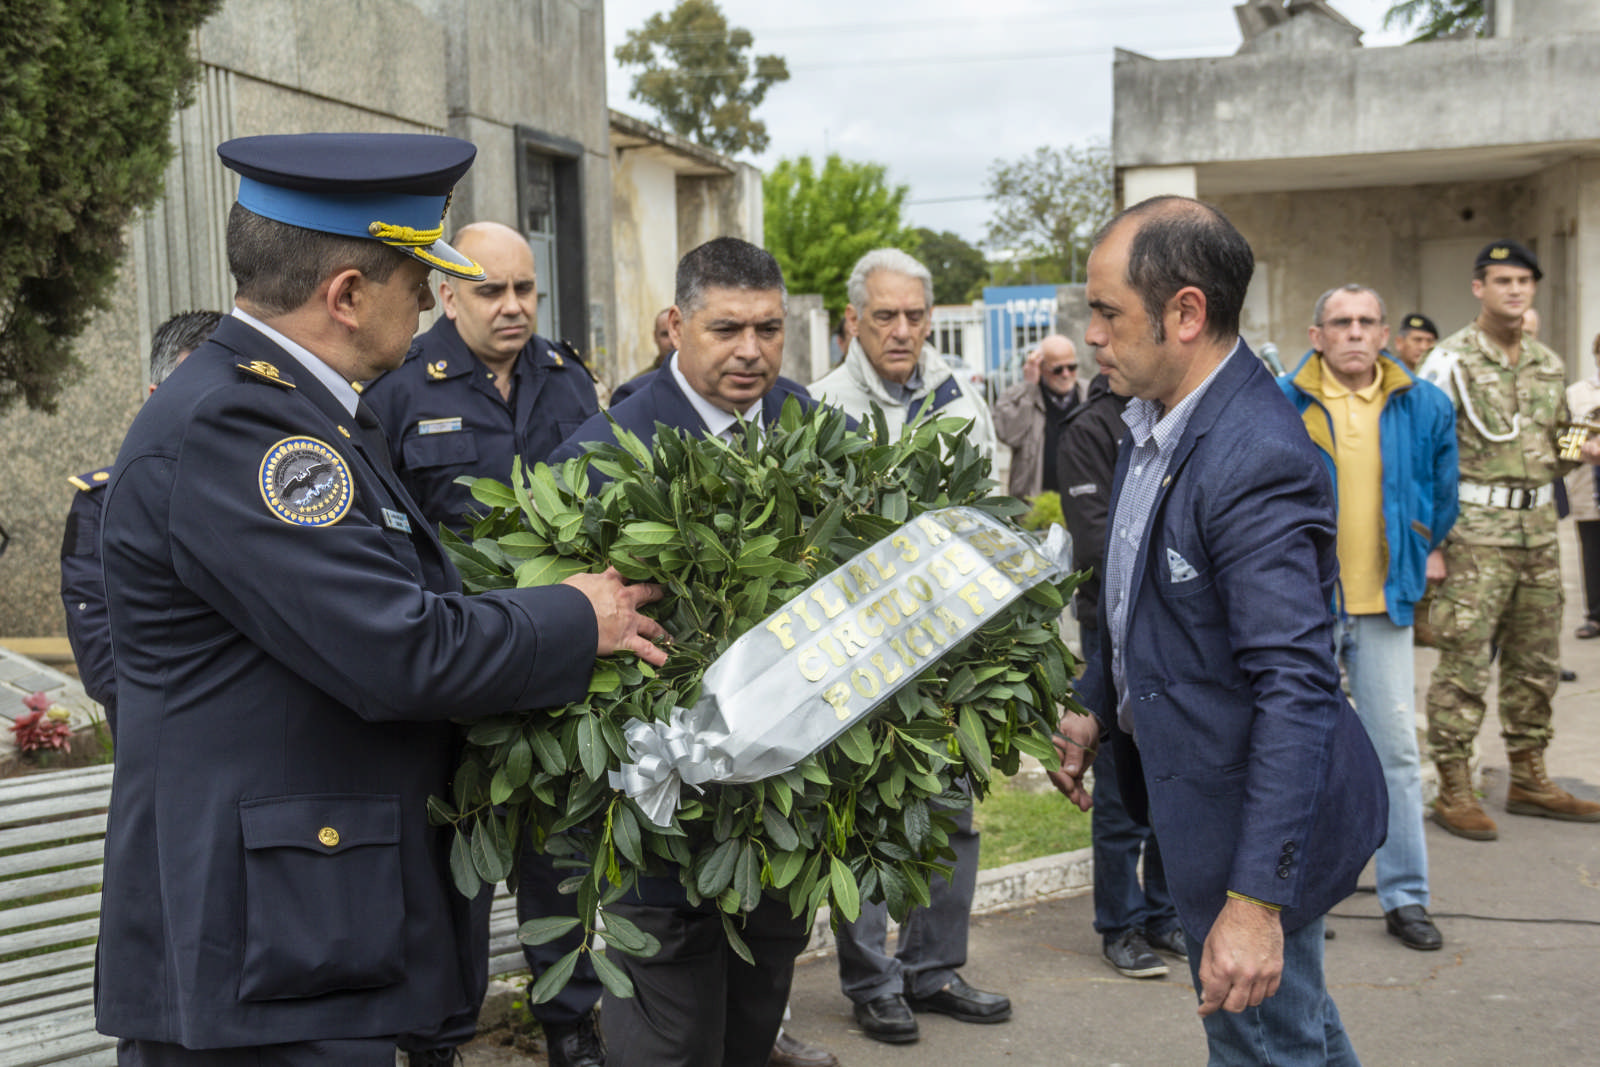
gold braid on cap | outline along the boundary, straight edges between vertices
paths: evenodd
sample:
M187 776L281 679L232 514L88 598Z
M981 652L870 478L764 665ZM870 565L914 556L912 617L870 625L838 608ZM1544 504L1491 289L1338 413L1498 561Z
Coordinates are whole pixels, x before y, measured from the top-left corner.
M389 224L376 220L369 224L368 231L372 237L387 244L406 247L417 248L428 246L442 239L443 235L442 219L441 226L428 230L418 230L411 227Z

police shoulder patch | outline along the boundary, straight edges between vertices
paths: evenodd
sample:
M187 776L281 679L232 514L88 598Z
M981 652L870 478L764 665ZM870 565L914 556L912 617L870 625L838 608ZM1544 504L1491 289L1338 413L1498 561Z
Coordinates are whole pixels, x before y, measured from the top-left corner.
M311 437L296 436L282 439L267 450L259 469L259 484L262 497L270 511L284 522L296 525L319 527L336 523L347 514L353 500L353 484L349 470L342 456L328 444Z
M295 389L294 383L283 378L276 365L269 362L257 360L249 363L236 364L236 368L250 376L289 389Z

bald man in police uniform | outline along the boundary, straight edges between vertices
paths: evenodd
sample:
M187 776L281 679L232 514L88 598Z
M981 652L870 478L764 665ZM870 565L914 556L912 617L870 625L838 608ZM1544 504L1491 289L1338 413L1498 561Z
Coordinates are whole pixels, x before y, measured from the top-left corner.
M488 477L509 483L516 458L528 466L540 461L599 409L593 380L570 342L554 343L536 334L538 289L534 260L528 241L514 229L495 222L477 222L457 230L450 244L485 269L481 280L444 275L437 289L444 316L414 341L403 365L373 382L362 394L388 432L391 459L400 479L430 523L467 535L475 502L460 477ZM583 955L567 985L550 1001L528 1007L545 1032L552 1067L601 1067L605 1061L592 1013L602 990L589 956ZM519 853L517 896L519 921L575 914L575 897L558 891L569 872L556 870L548 856L528 844ZM535 978L582 942L581 929L523 950Z
M474 1007L484 933L449 878L450 829L428 825L427 798L446 794L457 756L455 720L568 702L584 695L594 658L624 649L661 663L660 628L637 613L659 590L623 584L613 571L550 587L466 597L429 524L391 470L381 429L352 386L398 365L431 298L430 269L475 278L481 269L438 238L448 194L476 152L466 141L422 135L315 134L235 139L217 151L242 176L226 239L237 290L235 310L152 397L132 425L105 493L103 551L121 711L108 827L96 987L97 1027L121 1038L121 1063L221 1067L333 1063L346 1067L391 1067L395 1045L429 1048Z
M396 473L430 520L461 532L474 499L457 478L485 476L508 482L514 456L529 464L541 461L599 409L593 380L574 346L565 341L553 342L536 334L538 283L531 247L519 232L496 222L476 222L460 229L450 244L485 268L485 278L474 280L445 275L437 289L444 316L415 340L403 366L372 383L364 395L386 429Z

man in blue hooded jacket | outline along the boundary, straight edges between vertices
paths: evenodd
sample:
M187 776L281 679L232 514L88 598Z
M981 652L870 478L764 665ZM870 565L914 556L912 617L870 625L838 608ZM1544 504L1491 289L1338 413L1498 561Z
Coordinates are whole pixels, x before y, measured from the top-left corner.
M1443 939L1426 912L1429 899L1418 746L1414 715L1413 613L1429 579L1443 578L1442 543L1457 515L1457 448L1452 405L1441 390L1416 376L1384 351L1389 335L1383 300L1370 288L1348 283L1320 296L1309 329L1312 347L1295 371L1278 381L1286 396L1295 404L1337 487L1338 552L1341 580L1339 645L1356 709L1381 758L1389 800L1387 841L1376 853L1377 889L1388 932L1412 949L1437 950Z

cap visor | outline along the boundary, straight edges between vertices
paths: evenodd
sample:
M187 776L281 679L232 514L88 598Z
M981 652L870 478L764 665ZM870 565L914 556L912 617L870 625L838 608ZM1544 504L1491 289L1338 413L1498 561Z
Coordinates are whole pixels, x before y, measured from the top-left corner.
M487 274L482 267L457 251L444 241L440 240L426 246L412 247L400 245L390 245L399 251L416 259L430 267L450 275L468 280L483 280Z

